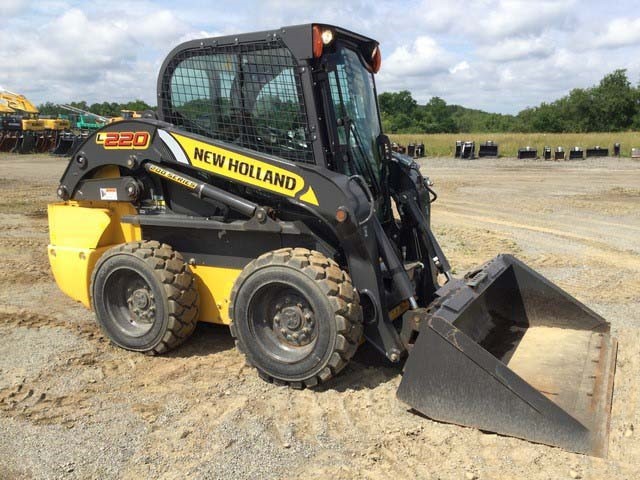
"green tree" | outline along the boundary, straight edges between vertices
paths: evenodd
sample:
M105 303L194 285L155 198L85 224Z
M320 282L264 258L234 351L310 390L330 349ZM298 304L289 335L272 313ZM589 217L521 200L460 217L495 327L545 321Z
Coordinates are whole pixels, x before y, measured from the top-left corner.
M594 106L598 113L595 121L594 130L605 131L618 131L629 128L632 125L634 117L638 113L637 94L637 90L632 87L626 75L626 70L619 69L605 76L600 82L598 86L593 89L593 96Z
M126 103L122 104L122 109L129 110L133 110L138 112L142 112L146 110L151 110L154 108L142 100L136 99L137 100L130 101Z
M417 102L413 98L409 91L404 90L396 93L385 92L379 95L379 105L381 112L390 115L402 114L412 115L415 111L417 107Z
M424 108L426 112L428 112L431 122L424 125L424 130L429 133L439 133L454 132L457 130L456 125L452 117L453 110L448 106L444 100L437 96L431 98Z

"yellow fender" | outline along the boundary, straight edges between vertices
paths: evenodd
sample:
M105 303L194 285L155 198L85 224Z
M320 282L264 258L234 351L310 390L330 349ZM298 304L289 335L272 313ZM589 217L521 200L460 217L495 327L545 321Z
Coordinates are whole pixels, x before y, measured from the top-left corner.
M68 201L49 204L48 209L50 240L48 255L53 275L58 286L65 294L91 309L90 282L94 267L102 254L113 246L142 239L140 226L120 222L123 216L137 214L135 208L130 203L88 201L82 202ZM191 269L197 279L200 302L199 309L199 321L223 324L229 324L231 320L228 315L230 296L233 285L242 269L191 265Z
M90 287L91 275L96 262L105 251L115 245L142 239L139 226L121 223L120 218L125 215L132 215L137 213L132 204L120 202L70 202L49 203L48 208L50 239L48 255L54 277L60 289L69 296L90 308Z

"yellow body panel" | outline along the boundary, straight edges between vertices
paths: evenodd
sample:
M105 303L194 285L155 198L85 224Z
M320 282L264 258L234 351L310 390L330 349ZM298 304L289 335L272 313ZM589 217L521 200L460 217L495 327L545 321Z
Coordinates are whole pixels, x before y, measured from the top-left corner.
M97 247L104 233L111 224L111 215L109 209L103 208L83 208L76 204L57 203L48 205L48 213L51 245L80 248L93 248Z
M90 308L90 278L97 261L104 252L112 246L141 239L141 231L139 226L124 224L120 220L123 215L136 214L135 208L130 204L122 202L61 202L48 205L50 240L48 248L49 260L55 280L61 291Z
M91 308L90 295L90 285L92 272L98 260L105 251L112 247L111 245L95 249L89 248L58 246L48 245L48 252L49 260L53 274L57 284L61 291L73 299L80 302L88 308Z
M116 178L120 177L120 171L118 165L108 165L101 167L93 174L92 178Z
M228 313L231 292L234 283L243 269L226 268L207 266L192 266L191 269L196 277L197 281L199 296L199 321L212 323L227 324L231 322Z
M133 241L141 240L141 231L139 226L121 223L121 216L137 213L131 204L122 202L100 202L94 201L74 202L70 201L48 204L50 239L48 250L49 260L56 283L65 294L91 308L90 291L91 275L98 260L104 252L115 245ZM222 324L231 323L228 313L231 290L242 269L205 266L190 266L196 278L199 295L199 321ZM103 170L101 176L117 175L116 171Z
M65 119L50 118L48 119L39 119L43 122L45 129L50 130L65 130L70 128L70 121Z
M22 129L25 131L45 131L45 126L43 120L30 118L31 119L22 119Z
M94 248L101 246L113 245L142 239L139 226L121 223L120 218L125 215L133 215L137 213L131 204L122 202L85 201L87 202L61 202L48 205L50 240L52 245L61 246L70 246L82 248Z

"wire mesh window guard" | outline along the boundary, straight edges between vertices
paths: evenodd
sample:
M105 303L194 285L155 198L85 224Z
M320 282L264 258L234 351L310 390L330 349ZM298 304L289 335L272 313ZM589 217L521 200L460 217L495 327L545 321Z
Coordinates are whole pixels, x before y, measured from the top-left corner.
M192 132L291 160L306 163L314 163L300 78L293 56L280 42L265 43L191 50L178 54L170 82L164 86L170 91L163 92L165 120Z

